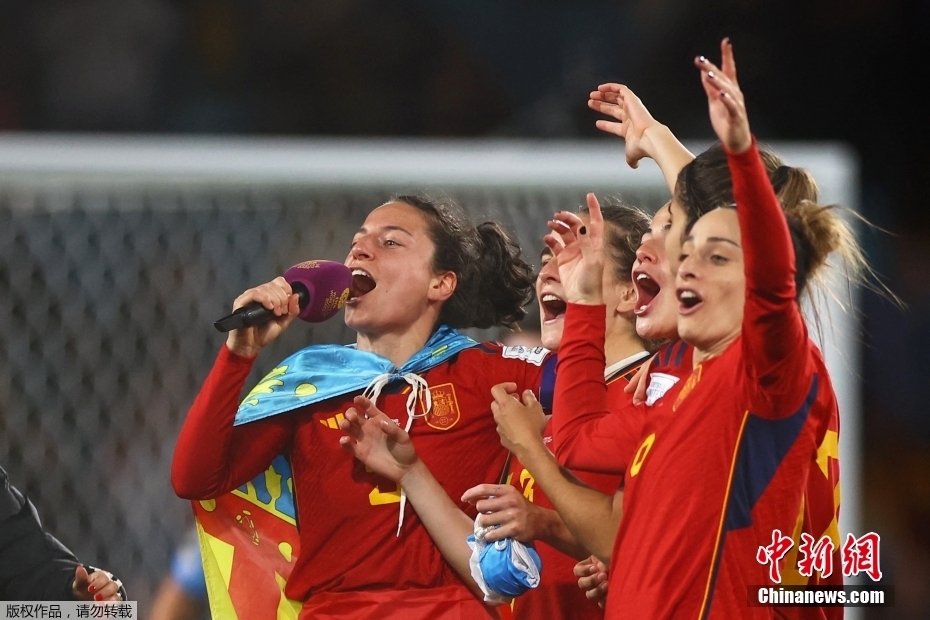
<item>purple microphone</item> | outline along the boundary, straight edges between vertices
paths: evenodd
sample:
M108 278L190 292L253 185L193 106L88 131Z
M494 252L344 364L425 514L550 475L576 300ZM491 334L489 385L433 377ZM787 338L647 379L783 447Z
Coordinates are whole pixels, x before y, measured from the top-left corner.
M349 297L352 278L350 269L341 263L324 260L311 260L294 265L285 272L283 277L291 284L293 292L297 294L300 311L298 318L308 322L321 322L331 317L344 306ZM223 332L258 325L275 318L275 314L258 302L251 302L214 323L217 330Z

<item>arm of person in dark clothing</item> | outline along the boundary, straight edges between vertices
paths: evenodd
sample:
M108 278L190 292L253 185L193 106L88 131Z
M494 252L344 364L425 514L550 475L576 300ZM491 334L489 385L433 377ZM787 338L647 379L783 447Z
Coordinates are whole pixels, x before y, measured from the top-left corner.
M0 467L0 599L33 601L95 600L95 595L101 595L96 600L124 600L125 593L120 582L112 579L104 570L84 576L94 569L78 569L81 564L72 552L53 536L44 530L34 505L14 487L9 482L6 472ZM88 586L94 586L94 591L87 591Z

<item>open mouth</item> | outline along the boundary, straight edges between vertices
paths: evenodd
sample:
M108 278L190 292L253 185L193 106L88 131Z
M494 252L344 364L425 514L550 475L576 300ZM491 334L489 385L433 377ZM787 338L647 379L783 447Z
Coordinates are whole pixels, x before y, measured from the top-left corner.
M541 306L543 313L543 320L547 322L555 320L564 315L568 306L565 301L553 294L549 293L545 293L540 298Z
M679 301L679 312L682 314L688 314L703 302L703 300L698 294L691 290L687 289L679 289L677 292L677 297Z
M634 310L634 314L639 315L645 313L649 306L655 298L661 291L661 286L647 274L643 272L634 273L634 282L637 292L637 302Z
M352 281L350 291L350 297L349 301L354 301L368 293L376 287L376 282L369 273L364 270L355 267L351 272L352 276Z

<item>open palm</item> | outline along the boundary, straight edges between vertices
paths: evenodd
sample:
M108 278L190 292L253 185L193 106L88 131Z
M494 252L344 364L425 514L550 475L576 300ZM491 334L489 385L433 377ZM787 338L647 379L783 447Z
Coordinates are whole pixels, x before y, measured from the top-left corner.
M716 134L728 151L738 153L747 150L753 142L745 106L744 97L737 82L735 61L732 45L727 38L721 42L721 67L719 68L703 56L695 59L695 64L701 71L701 81L708 99L710 121Z

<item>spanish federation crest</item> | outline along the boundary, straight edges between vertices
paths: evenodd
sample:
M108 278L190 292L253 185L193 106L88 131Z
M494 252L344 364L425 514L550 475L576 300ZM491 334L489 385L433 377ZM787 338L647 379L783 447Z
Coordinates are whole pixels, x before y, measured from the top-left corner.
M430 387L432 406L431 410L424 418L427 425L438 430L449 430L460 420L460 413L453 383L447 383ZM426 407L421 395L420 400L421 407Z

